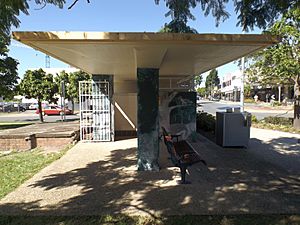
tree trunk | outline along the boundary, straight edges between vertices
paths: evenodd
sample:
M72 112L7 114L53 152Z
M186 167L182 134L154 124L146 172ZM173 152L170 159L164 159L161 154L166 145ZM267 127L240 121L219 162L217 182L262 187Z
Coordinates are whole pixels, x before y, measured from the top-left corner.
M42 104L40 100L38 98L38 103L39 117L41 122L43 123L44 122L43 117L43 116L42 112L43 114L42 109Z
M74 104L75 102L73 98L71 98L72 110L73 115L74 113L74 108L75 108Z
M278 102L281 103L281 85L279 85L278 88Z
M294 128L299 129L300 129L300 77L299 75L295 81L294 90L294 120L293 124Z

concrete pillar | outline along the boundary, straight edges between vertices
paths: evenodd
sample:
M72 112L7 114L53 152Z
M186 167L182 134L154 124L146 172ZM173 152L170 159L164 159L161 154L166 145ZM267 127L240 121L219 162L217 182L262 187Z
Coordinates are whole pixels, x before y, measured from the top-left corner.
M137 68L137 87L138 91L137 96L137 105L138 103L137 112L137 123L138 131L137 129L138 143L138 163L137 161L138 170L143 171L158 171L159 169L158 161L159 153L159 112L158 108L159 86L159 69L143 68Z

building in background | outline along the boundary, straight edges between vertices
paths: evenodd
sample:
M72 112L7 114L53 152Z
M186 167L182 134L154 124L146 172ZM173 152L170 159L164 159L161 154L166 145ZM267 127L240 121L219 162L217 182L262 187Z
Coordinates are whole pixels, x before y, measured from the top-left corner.
M242 75L241 71L237 70L237 71L231 73L227 73L226 75L221 78L221 97L223 100L234 101L240 101L241 80L241 75Z

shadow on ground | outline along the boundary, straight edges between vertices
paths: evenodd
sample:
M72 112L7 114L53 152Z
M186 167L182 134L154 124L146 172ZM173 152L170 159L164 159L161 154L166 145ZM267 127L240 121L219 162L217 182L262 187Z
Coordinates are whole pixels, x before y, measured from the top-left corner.
M167 160L166 150L161 147L161 157L164 157L161 172L139 172L135 171L136 157L136 148L118 149L112 150L110 154L101 160L87 164L85 168L79 168L62 173L53 173L35 182L30 184L32 194L37 187L45 192L62 193L71 187L80 187L80 193L70 193L68 198L59 200L60 197L53 194L52 198L58 198L57 204L46 204L42 196L36 196L36 200L13 203L0 203L0 214L6 215L97 215L130 213L136 215L145 214L153 216L162 215L208 215L257 214L300 214L300 177L299 171L287 170L280 165L280 159L284 161L287 159L292 160L289 156L280 153L261 142L259 151L254 150L221 148L203 137L199 137L198 141L191 144L208 163L208 169L201 164L194 165L189 171L189 179L193 183L189 185L177 185L174 180L179 179L177 168L173 168ZM274 143L281 143L281 140L273 139ZM271 158L277 158L273 162Z

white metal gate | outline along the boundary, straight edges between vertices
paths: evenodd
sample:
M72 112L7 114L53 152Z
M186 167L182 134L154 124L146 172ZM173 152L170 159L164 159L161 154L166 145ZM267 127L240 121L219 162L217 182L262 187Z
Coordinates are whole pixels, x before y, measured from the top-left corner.
M82 81L79 83L80 109L80 136L82 141L90 142L103 141L112 141L111 114L111 102L109 90L109 82L105 81Z

